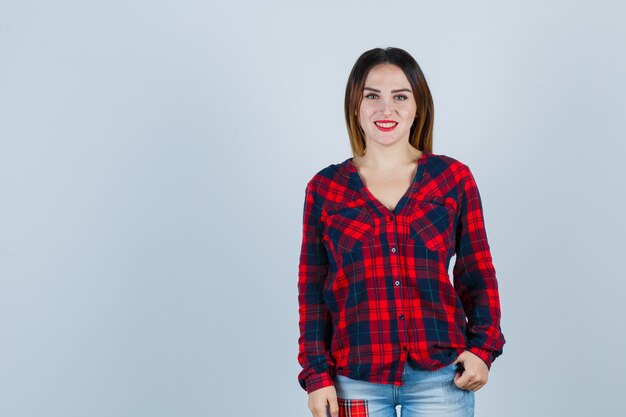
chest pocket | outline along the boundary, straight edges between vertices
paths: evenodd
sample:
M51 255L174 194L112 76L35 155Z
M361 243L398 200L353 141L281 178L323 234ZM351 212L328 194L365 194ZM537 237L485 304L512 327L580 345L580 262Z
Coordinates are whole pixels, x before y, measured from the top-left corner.
M446 251L450 248L452 237L454 236L453 229L457 205L456 201L451 198L446 198L434 195L430 195L419 198L415 204L410 217L410 237L417 246L424 246L433 251Z
M336 210L327 217L327 232L328 238L332 243L335 252L340 256L344 254L368 247L374 239L374 223L372 218L365 207L344 207Z

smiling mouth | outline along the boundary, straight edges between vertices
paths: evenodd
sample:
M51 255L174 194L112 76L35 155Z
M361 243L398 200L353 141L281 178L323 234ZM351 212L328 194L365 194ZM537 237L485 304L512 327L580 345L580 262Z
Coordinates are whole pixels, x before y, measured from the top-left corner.
M388 132L394 130L398 123L393 121L379 121L381 122L376 121L375 124L378 129L384 132Z
M397 124L397 122L396 122L390 121L392 122L373 122L377 125L376 126L384 128L391 128L396 126Z

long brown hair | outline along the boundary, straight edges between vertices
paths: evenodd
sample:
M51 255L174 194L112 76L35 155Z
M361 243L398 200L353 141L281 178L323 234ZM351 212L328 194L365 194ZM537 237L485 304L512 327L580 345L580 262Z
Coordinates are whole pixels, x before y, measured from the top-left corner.
M434 108L431 93L422 70L416 61L409 53L402 49L388 46L386 49L376 48L365 52L358 58L352 69L348 79L346 87L344 108L347 127L353 155L363 156L365 151L365 136L359 122L359 111L362 99L365 80L370 70L377 65L387 63L395 65L403 71L411 86L417 107L417 115L410 130L409 141L412 146L422 151L432 152L432 138L434 119Z

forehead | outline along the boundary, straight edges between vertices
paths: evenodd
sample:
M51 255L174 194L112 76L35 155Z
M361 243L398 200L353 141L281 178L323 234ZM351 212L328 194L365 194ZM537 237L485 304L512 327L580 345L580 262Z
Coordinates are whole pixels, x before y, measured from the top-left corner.
M410 83L402 70L398 66L391 64L380 64L375 66L369 71L365 80L365 87L372 87L384 85L398 87L403 87L410 88Z

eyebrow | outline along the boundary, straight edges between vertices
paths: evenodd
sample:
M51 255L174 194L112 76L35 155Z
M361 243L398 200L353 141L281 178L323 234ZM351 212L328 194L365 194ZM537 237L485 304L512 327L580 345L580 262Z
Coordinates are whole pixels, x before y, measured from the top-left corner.
M409 89L406 88L402 89L392 90L391 93L402 92L407 92L411 93L413 92ZM380 91L381 90L368 87L364 87L363 90L368 90L380 93Z

